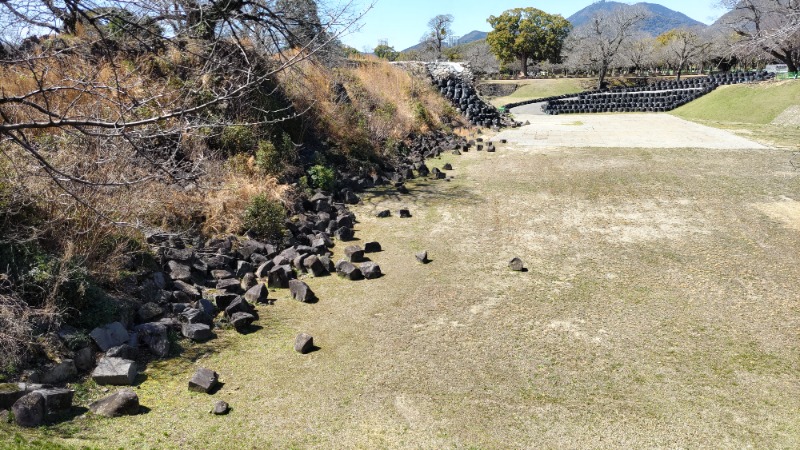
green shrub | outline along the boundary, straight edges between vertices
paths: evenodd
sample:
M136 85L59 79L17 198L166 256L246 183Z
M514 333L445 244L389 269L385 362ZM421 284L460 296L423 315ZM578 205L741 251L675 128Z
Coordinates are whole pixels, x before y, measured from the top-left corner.
M255 156L255 165L262 173L274 175L278 176L284 172L289 165L293 164L297 156L295 146L290 137L287 133L282 133L276 144L270 141L258 141L258 146Z
M242 223L243 225L243 232L249 232L258 238L264 239L271 242L278 242L283 239L285 231L285 223L286 213L280 202L268 199L265 195L259 195L252 199L250 204L245 210Z
M328 192L332 192L335 186L335 174L334 169L318 164L311 167L308 171L308 181L311 188L318 188Z
M418 101L413 103L413 110L414 118L418 123L430 126L432 124L432 120L430 115L425 105Z
M225 128L222 132L219 138L219 148L227 155L234 155L241 152L250 151L255 147L257 142L255 136L251 127L240 125L233 125Z

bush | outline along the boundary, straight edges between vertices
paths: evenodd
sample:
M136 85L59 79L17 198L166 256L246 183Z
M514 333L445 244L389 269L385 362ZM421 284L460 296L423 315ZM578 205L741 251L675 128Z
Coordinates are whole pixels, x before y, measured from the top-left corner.
M259 195L254 197L250 204L245 210L242 221L243 232L247 232L255 237L266 240L270 242L279 242L284 238L285 228L284 222L286 217L285 211L280 202L268 199L265 195Z
M263 173L278 176L282 174L288 166L294 163L297 156L294 144L287 133L282 133L279 140L277 140L277 145L270 141L259 141L255 156L255 166Z
M317 188L328 192L332 192L335 186L335 174L334 169L318 164L311 167L308 171L308 180L311 188Z
M240 125L233 125L225 128L219 137L219 148L227 155L234 155L241 152L250 151L256 146L257 141L251 127Z

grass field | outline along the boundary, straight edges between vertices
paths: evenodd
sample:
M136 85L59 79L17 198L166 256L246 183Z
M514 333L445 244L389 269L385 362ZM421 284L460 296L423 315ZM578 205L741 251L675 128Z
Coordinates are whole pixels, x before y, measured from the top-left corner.
M696 120L763 125L770 124L789 107L800 105L800 81L791 80L781 82L750 85L742 85L722 86L713 92L674 111L673 114L688 120Z
M291 301L285 291L274 292L275 306L260 306L263 330L244 336L224 331L211 346L186 345L184 357L151 365L137 391L147 414L111 420L88 418L29 432L0 424L0 441L12 447L13 434L69 445L114 448L650 448L800 448L800 306L796 294L800 289L800 174L789 167L787 150L607 149L541 149L501 146L497 153L472 152L429 162L431 166L453 163L455 180L413 183L414 196L399 197L389 191L375 191L356 209L360 241L379 240L385 251L370 255L387 275L374 281L349 282L333 277L306 280L321 300L311 305ZM198 364L219 371L225 385L214 397L187 392L186 383ZM293 336L302 330L312 334L321 350L302 357L292 351ZM409 206L413 219L374 219L376 210ZM215 398L228 401L234 410L223 418L207 414ZM524 273L509 272L507 261L519 255L530 270ZM85 401L105 394L90 385L79 397ZM413 253L428 249L432 263L417 264Z
M577 93L585 90L581 85L586 80L570 78L562 79L544 79L524 80L502 81L493 81L490 83L509 84L516 84L521 86L514 93L509 96L491 99L491 103L495 106L502 106L506 104L516 102L565 94Z

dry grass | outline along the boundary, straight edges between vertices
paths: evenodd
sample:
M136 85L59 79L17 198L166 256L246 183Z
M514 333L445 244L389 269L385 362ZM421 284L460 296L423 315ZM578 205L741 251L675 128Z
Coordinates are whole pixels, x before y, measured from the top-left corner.
M149 414L112 420L93 419L23 433L63 443L118 448L217 448L231 444L227 430L236 429L240 448L747 448L798 448L800 400L800 315L794 293L800 289L799 241L796 228L761 210L800 193L800 174L787 169L785 150L609 149L517 149L503 146L494 154L471 152L459 157L449 155L428 165L454 164L454 182L419 181L411 185L414 197L377 192L358 208L357 236L363 241L379 240L385 251L369 256L384 268L385 278L351 283L334 277L306 280L321 299L314 305L295 303L284 290L272 292L276 305L260 307L263 330L243 337L224 330L205 357L195 353L205 347L186 344L189 358L153 364L138 392ZM186 382L197 364L219 371L226 386L213 397L187 392ZM303 357L292 351L293 337L300 331L310 332L322 350ZM375 210L410 206L413 219L376 219ZM215 417L207 413L215 399L227 400L234 408L228 417ZM530 271L512 274L505 264L513 256L521 256ZM427 249L433 262L420 266L412 255Z

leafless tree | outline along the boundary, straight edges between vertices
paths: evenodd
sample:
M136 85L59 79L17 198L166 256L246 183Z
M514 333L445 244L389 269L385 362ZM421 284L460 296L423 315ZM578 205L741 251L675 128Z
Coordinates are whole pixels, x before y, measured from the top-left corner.
M655 53L655 44L654 40L650 35L643 33L638 33L628 40L621 48L622 63L633 69L635 73L641 75L642 71L646 68L652 67L655 62L654 51Z
M712 47L712 42L702 29L694 28L679 28L664 33L656 38L660 50L663 54L665 60L675 69L677 74L676 79L680 80L683 71L690 63L700 63L707 50Z
M724 23L732 29L741 38L737 44L738 51L745 48L745 52L761 51L786 64L791 72L796 72L800 66L800 1L796 0L723 0L722 4L731 10L725 17Z
M638 25L649 16L644 8L633 6L623 6L608 12L601 12L594 15L587 24L574 30L565 46L569 49L568 63L574 67L585 67L598 72L598 87L603 88L606 84L605 80L610 69L614 67L620 63L620 48L634 36Z
M437 58L441 59L443 46L446 41L452 34L451 26L454 20L453 16L449 14L441 14L430 19L427 25L428 26L428 30L421 40L427 48L435 52Z
M319 10L312 0L293 1L279 0L232 1L196 0L26 0L14 2L0 1L0 36L7 50L0 61L0 156L18 166L27 166L50 177L63 192L88 209L94 207L83 194L89 189L129 188L156 179L172 183L195 179L206 154L195 154L197 137L220 132L230 125L251 126L278 123L303 113L280 101L275 75L303 60L312 58L338 42L338 37L349 30L360 16L351 3ZM82 158L68 160L58 149L65 144L85 149ZM265 99L258 105L252 98Z

